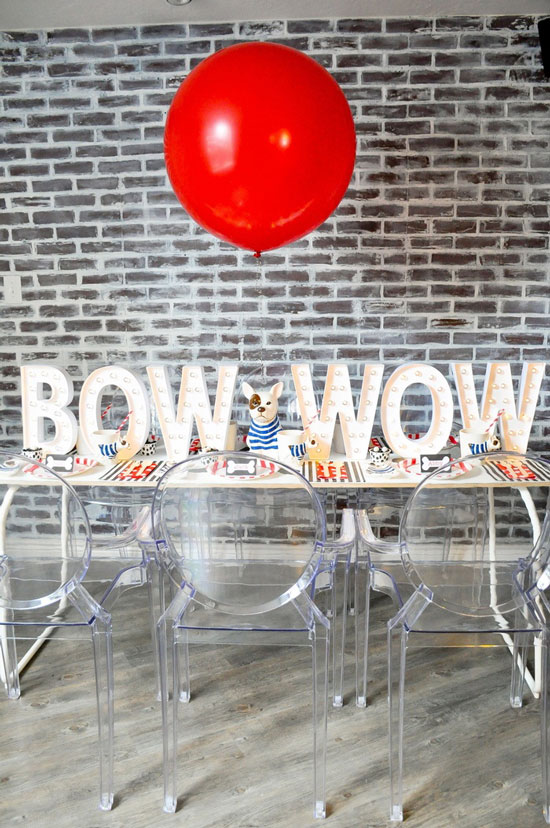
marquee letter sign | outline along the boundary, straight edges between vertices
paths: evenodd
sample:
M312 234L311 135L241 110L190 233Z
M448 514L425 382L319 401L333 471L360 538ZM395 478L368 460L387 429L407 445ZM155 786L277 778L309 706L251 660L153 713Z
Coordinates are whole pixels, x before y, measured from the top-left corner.
M398 456L409 458L418 457L423 454L437 454L446 444L452 427L453 413L453 398L448 382L440 371L427 365L414 363L404 365L396 369L387 381L382 397L381 418L383 431L388 444ZM429 389L432 399L432 420L428 432L420 439L410 440L403 431L401 424L401 405L403 394L408 387L419 382Z
M203 368L199 366L183 366L177 413L176 413L167 370L165 366L158 365L147 368L168 459L173 460L184 460L188 455L194 420L196 421L199 436L202 446L221 450L225 449L231 417L238 367L229 365L220 368L214 410L212 414Z
M23 438L25 448L42 448L49 452L62 454L70 452L76 444L78 429L76 418L67 407L73 399L73 383L68 374L62 369L48 365L33 364L21 366ZM53 421L55 431L53 439L46 441L45 430L45 419ZM43 386L49 386L52 392L48 398L43 396Z
M477 427L481 422L489 424L503 408L504 413L500 420L500 426L503 448L515 451L526 452L541 385L545 370L545 363L537 362L523 364L518 398L519 410L519 418L517 412L510 366L509 363L489 363L487 366L481 404L481 416L479 412L471 363L454 363L453 368L464 428Z
M354 408L348 368L343 364L332 364L328 366L323 398L319 418L313 387L310 368L307 364L292 365L292 372L301 416L305 429L310 424L310 430L317 438L317 446L308 451L312 459L325 460L329 458L336 420L339 415L345 448L346 456L357 460L366 458L383 374L383 366L379 364L365 365L358 413L356 417Z
M212 409L203 367L186 363L182 368L179 395L176 404L166 365L147 366L151 392L133 371L118 365L97 368L83 383L79 403L80 428L70 408L73 398L73 383L67 372L53 365L29 363L21 367L23 435L25 449L43 448L48 454L67 454L76 444L79 452L96 454L98 436L92 433L101 429L102 396L108 386L115 386L124 393L130 414L122 432L129 445L123 451L129 457L139 452L145 444L150 432L150 392L157 411L167 459L179 462L187 457L195 423L203 449L223 450L228 446L238 369L237 365L223 364L218 368L215 402ZM346 457L356 461L366 459L382 385L384 367L381 363L365 364L357 411L347 364L329 363L319 410L309 364L300 363L291 365L297 402L304 427L317 439L308 451L311 460L329 460L337 419L340 423L344 446L335 448L336 453L345 450ZM396 367L385 385L380 403L380 420L385 439L397 456L407 458L436 454L445 449L453 424L453 396L448 382L440 370L421 362ZM542 361L523 364L517 397L515 393L510 364L506 362L491 362L487 366L481 399L476 394L473 369L470 363L452 363L464 428L485 428L503 412L498 421L503 449L526 452L546 366ZM404 432L401 422L403 399L406 389L416 384L423 385L430 391L432 403L431 421L427 432L420 439L410 440Z
M122 366L113 365L100 368L92 372L83 384L80 396L80 429L85 442L94 448L95 442L92 436L92 432L101 429L102 391L109 386L115 386L121 389L125 395L130 416L124 432L128 445L128 452L130 456L140 451L148 438L150 426L150 410L147 390L142 380L130 370Z

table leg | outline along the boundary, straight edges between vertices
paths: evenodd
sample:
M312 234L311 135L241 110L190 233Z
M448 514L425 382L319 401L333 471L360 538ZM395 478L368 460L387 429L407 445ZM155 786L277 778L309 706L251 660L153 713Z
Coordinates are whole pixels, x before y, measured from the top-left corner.
M494 488L488 489L489 513L489 558L492 566L496 561L496 522L494 500ZM525 489L525 493L531 500L532 508L528 505L521 488L519 488L520 493L528 509L533 528L534 536L537 534L537 526L540 534L540 524L530 495ZM538 698L540 694L540 690L537 691L537 684L536 679L526 667L524 675L525 682L531 691L534 697ZM507 633L503 632L502 637L508 648L514 657L514 645L513 638ZM496 606L497 598L495 585L492 577L491 594L491 603ZM501 614L495 611L495 619L502 621L503 625L507 622Z

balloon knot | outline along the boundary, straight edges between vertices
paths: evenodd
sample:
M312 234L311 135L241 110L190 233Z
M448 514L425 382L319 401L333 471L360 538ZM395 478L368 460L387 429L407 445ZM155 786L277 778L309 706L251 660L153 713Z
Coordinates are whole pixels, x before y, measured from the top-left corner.
M261 252L259 251L257 251L253 254L255 258L260 258L261 256Z

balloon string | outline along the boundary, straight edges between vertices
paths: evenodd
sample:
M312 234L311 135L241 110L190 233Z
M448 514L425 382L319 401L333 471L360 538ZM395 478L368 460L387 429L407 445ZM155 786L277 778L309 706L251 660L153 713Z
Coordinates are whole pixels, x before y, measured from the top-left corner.
M262 313L261 316L260 339L260 370L262 378L265 377L264 354L264 348L265 330L264 321L266 317L266 313ZM261 284L263 281L264 276L263 269L263 264L261 258L261 251L256 251L253 255L258 261L258 274ZM261 301L262 309L263 310L265 306L265 295Z

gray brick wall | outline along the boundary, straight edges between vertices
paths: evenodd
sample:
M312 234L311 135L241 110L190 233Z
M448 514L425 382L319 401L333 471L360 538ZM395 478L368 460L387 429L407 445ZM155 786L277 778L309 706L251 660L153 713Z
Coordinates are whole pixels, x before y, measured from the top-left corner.
M305 20L16 32L0 34L0 161L4 178L0 190L0 281L21 280L22 302L13 303L4 291L0 307L0 444L20 442L19 364L40 358L65 366L78 385L95 367L119 360L142 370L150 361L215 363L220 359L243 362L243 373L263 363L270 374L292 360L346 361L357 378L364 360L383 360L390 368L411 359L438 364L449 378L449 360L476 360L479 374L488 359L511 360L517 376L522 359L546 359L548 352L550 189L550 81L543 76L534 17L459 17L438 19ZM330 71L346 93L353 109L358 137L357 165L350 189L335 214L316 232L288 247L265 254L260 265L251 255L216 240L191 222L170 191L162 154L163 122L173 94L185 75L206 55L231 43L269 38L307 52ZM550 406L547 378L532 443L541 447L550 433L543 414ZM413 409L424 402L418 394L408 400Z

